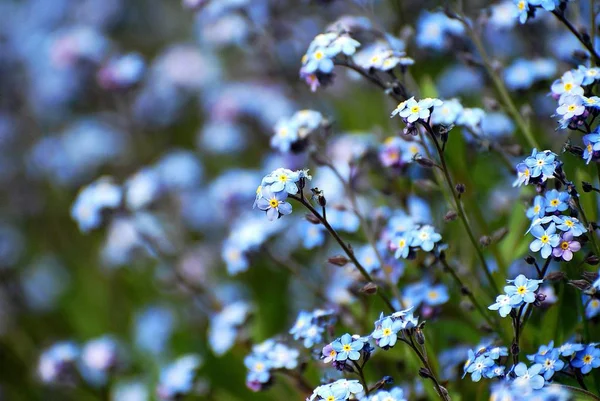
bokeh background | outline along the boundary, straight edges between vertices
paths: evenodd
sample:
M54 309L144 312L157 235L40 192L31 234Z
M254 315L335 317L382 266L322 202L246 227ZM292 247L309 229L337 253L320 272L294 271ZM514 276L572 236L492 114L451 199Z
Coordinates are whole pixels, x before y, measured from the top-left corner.
M497 119L488 121L489 131L511 161L531 151L500 104L475 48L465 39L446 30L440 8L446 2L362 0L299 1L241 0L1 0L0 5L0 361L0 400L154 400L161 368L183 354L201 355L199 394L188 399L233 400L288 400L305 398L288 379L279 380L269 392L253 393L245 387L244 359L250 344L290 330L299 309L323 306L306 290L304 282L259 253L251 256L248 270L232 275L222 257L223 240L243 227L252 233L276 229L272 252L292 258L307 271L301 276L326 289L330 300L350 305L359 297L347 288L333 289L327 285L343 280L325 260L340 251L329 241L317 250L302 250L301 212L273 229L261 213L251 210L256 187L263 175L280 166L316 168L305 155L280 155L269 146L275 123L301 109L319 110L332 124L332 133L342 139L334 148L342 156L366 144L374 149L403 128L388 118L395 105L378 89L351 72L338 68L334 84L315 93L298 77L301 58L312 38L341 17L352 16L390 35L387 39L417 62L409 70L407 87L416 95L460 98L464 105L483 108ZM497 71L542 146L559 153L566 139L550 117L556 106L547 95L550 82L579 61L572 54L582 46L550 15L540 15L523 27L514 19L512 2L463 1L450 3L475 21L486 20L480 32ZM457 129L448 145L449 163L457 181L466 184L465 202L480 235L508 228L507 238L485 251L498 262L497 283L528 267L521 261L527 251L525 205L502 164L503 160ZM42 384L38 369L39 355L54 343L67 340L80 344L105 335L113 336L122 347L122 366L107 386ZM405 175L385 175L375 168L366 172L360 188L379 205L393 206L412 192L429 202L432 215L450 246L450 254L466 267L476 261L460 225L443 223L448 206L438 190L430 186L428 171L415 168ZM71 211L79 190L103 175L132 188L130 206L117 213L104 213L96 230L81 230ZM475 346L483 335L475 325L466 324L458 288L448 285L451 300L431 324L431 351L439 353L450 347ZM578 325L576 290L562 286L559 296L562 302L532 324L523 346L533 352L541 342L566 340ZM240 326L222 328L215 323L219 306L242 300L252 311ZM382 374L403 375L415 362L401 352L384 360L370 374L374 380ZM468 400L486 395L486 385L459 381L454 385ZM589 2L578 2L570 10L576 24L589 23ZM590 180L595 171L580 164L573 177ZM595 199L586 193L582 199L594 220L597 207ZM400 282L407 283L423 274L411 265ZM367 302L374 318L382 307L374 299ZM311 366L308 376L316 386L320 374ZM460 355L448 369L460 371ZM144 238L149 235L156 244L151 250ZM361 244L360 234L351 234L348 238ZM408 379L409 387L419 394L418 386Z

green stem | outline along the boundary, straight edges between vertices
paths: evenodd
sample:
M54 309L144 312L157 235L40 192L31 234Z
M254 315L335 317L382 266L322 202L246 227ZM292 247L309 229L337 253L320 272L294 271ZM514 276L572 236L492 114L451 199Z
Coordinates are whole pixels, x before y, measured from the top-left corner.
M599 397L592 393L586 390L576 387L563 384L555 383L555 385L562 387L569 391L577 392L591 398L595 400L600 400L600 397Z
M373 249L383 272L387 282L388 282L391 287L394 298L398 301L402 307L402 297L397 285L393 284L391 275L385 267L385 263L377 246L374 234L370 230L368 223L366 219L359 210L357 201L353 186L348 180L347 182L336 167L329 163L325 162L325 165L330 168L340 181L346 190L355 214L359 220L364 234L368 242Z
M564 11L555 10L551 12L557 17L557 19L561 22L570 30L573 34L587 49L590 53L594 60L594 63L598 64L600 62L600 58L599 54L595 50L593 42L586 40L577 29L565 16ZM592 30L594 30L594 23L592 26ZM590 14L594 14L591 10Z
M466 291L464 291L471 302L476 308L491 328L497 327L499 325L491 319L486 311L481 305L470 289L467 288L463 282L456 272L449 264L445 258L445 256L441 256L438 259L446 271L450 273L453 278L461 289L462 291L463 287Z
M428 123L419 120L421 124L427 131L435 145L441 165L445 180L454 199L458 215L462 222L467 232L469 238L476 252L481 263L487 278L490 284L496 293L500 292L494 280L486 260L476 240L469 222L468 221L461 201L456 191L455 186L450 176L448 167L445 159L444 152L440 146L436 136L431 127Z
M365 378L364 374L363 369L356 361L352 361L352 362L356 369L360 379L361 383L363 386L365 393L366 396L368 396L370 391Z
M493 83L496 90L508 112L514 120L530 146L534 148L540 148L537 143L529 126L521 115L509 94L507 89L503 81L494 69L489 56L480 38L469 22L462 19L460 19L463 23L480 55L484 66Z
M400 340L404 342L414 351L425 368L428 370L430 379L433 383L435 387L436 391L442 400L447 401L451 401L450 397L447 395L447 391L442 389L442 387L426 357L415 345L412 339L412 334L409 335L410 342L405 339Z
M316 217L338 243L355 266L368 282L374 282L373 278L370 275L357 259L354 254L354 253L342 239L336 231L322 215L308 202L303 198L293 195L289 195L289 197L301 203ZM397 311L387 296L380 291L376 291L378 295L392 312Z

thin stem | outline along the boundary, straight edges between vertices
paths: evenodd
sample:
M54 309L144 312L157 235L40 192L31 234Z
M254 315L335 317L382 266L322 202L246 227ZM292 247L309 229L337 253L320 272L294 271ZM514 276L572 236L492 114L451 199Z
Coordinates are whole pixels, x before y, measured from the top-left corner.
M424 366L428 371L429 375L428 376L434 384L436 391L441 398L446 401L451 401L450 397L447 395L447 391L443 390L432 368L427 359L415 345L412 339L412 334L409 335L410 342L405 339L400 339L404 342L410 346L417 355L419 359Z
M385 263L383 258L376 243L375 236L370 229L366 219L359 210L355 192L350 180L346 181L337 168L330 163L324 162L325 165L330 168L340 181L342 183L348 194L354 213L360 221L360 225L368 242L374 251L384 275L392 290L393 296L400 304L402 307L402 297L397 285L393 284L391 275L385 267ZM325 213L323 213L324 219L325 217Z
M421 125L425 128L435 145L444 175L445 180L454 199L459 217L461 220L467 232L469 238L476 252L481 263L487 278L490 284L496 293L500 292L494 280L486 260L476 240L469 222L468 221L461 201L456 191L455 186L450 175L443 151L440 146L438 141L430 125L425 122L419 120Z
M356 369L360 379L361 383L363 386L365 393L366 396L368 396L370 391L367 384L364 374L363 369L356 361L352 361L352 362Z
M598 64L600 61L600 56L594 48L593 42L586 40L583 36L567 18L564 14L564 11L560 11L557 9L551 12L556 16L558 20L562 22L573 34L586 48L590 53L593 58L595 63ZM594 30L594 23L591 28ZM590 13L593 15L593 12Z
M357 259L354 254L354 253L342 239L336 231L322 215L308 202L300 197L293 195L289 195L289 197L303 204L323 225L343 249L346 254L366 280L369 282L374 282L373 278L370 275ZM392 312L397 311L387 296L380 291L377 291L378 296L383 300L386 305Z
M470 23L463 18L458 19L462 22L469 34L482 60L484 66L495 87L496 91L500 97L505 107L518 126L530 146L534 148L540 148L537 143L529 126L521 115L509 94L504 82L499 76L493 66L489 56L479 36L472 27Z
M442 265L447 272L449 272L452 277L456 282L461 289L465 289L464 293L465 293L472 303L476 308L492 329L498 325L489 317L489 316L485 309L481 305L477 299L464 283L455 270L450 266L445 257L441 257L437 259Z
M553 385L556 385L566 389L566 390L571 391L577 392L586 396L589 397L593 398L595 400L600 400L600 397L594 394L589 391L576 387L563 384L556 383Z
M519 359L520 348L519 346L521 330L521 318L524 308L527 304L522 304L517 314L512 313L514 331L514 335L513 346L511 351L513 355L513 361L514 365L518 365Z
M296 371L290 370L281 370L281 374L282 373L293 379L297 386L300 391L307 394L311 394L313 392L313 388L303 375Z

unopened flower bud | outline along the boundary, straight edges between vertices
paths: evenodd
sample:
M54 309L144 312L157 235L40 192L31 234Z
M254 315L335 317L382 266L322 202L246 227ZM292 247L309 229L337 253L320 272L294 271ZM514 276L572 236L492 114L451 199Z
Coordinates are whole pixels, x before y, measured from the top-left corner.
M530 265L536 264L535 263L535 258L532 256L530 255L525 258L525 262Z
M432 168L436 166L436 164L431 160L423 157L419 155L417 155L414 157L414 161L418 163L421 166L427 168Z
M312 214L308 213L306 214L305 215L305 219L311 223L316 225L320 224L320 220L315 216Z
M415 329L415 338L418 344L423 345L425 344L425 337L423 331L420 329L422 328L419 328Z
M568 284L573 286L581 290L585 290L589 288L587 287L590 287L590 283L588 281L584 280L570 280L569 279Z
M419 370L419 374L422 378L426 378L427 379L431 378L431 374L429 370L427 368L423 367L422 366Z
M491 243L491 238L488 236L481 236L479 240L480 244L485 247L490 245Z
M458 216L457 212L456 212L452 210L448 211L444 217L444 220L447 222L454 221Z
M592 191L593 189L593 187L591 183L584 181L582 181L582 187L583 191L587 193Z
M368 283L360 289L360 293L361 292L367 295L373 295L377 293L378 287L375 283L370 282Z
M519 345L517 343L513 343L511 347L511 354L514 355L518 355L520 351Z
M466 188L464 184L460 183L458 184L456 184L456 190L459 194L463 194L465 192Z
M585 262L586 263L590 265L596 265L600 263L600 259L597 255L591 254L590 255L586 257Z
M564 272L560 271L556 271L548 274L544 277L544 280L553 281L561 281L566 278L566 274Z
M582 274L583 277L590 282L595 282L598 278L599 277L598 273L594 272L584 271Z
M328 262L331 264L342 267L346 265L349 261L347 258L341 255L336 255L338 256L335 256L328 258Z
M494 243L500 242L501 240L505 238L509 231L506 227L503 227L493 232L491 236Z

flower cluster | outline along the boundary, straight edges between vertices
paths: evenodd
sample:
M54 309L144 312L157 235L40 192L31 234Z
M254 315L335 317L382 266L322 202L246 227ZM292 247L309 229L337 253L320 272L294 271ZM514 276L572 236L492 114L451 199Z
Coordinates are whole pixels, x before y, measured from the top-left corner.
M316 35L310 44L305 54L302 58L302 66L300 70L300 77L308 83L312 91L316 91L319 86L328 84L333 78L334 61L337 56L344 57L349 57L353 55L358 47L360 47L360 43L347 34L332 32Z
M414 64L414 60L411 58L406 56L407 53L379 46L372 46L372 48L367 49L363 52L356 54L355 61L358 65L367 70L373 70L385 72L390 71L399 66L405 68Z
M254 345L250 354L245 357L244 363L248 370L246 381L248 388L254 391L259 391L269 386L272 382L272 372L276 370L294 370L298 365L299 351L273 339L269 339L259 344Z
M122 368L125 362L124 352L118 342L110 336L103 336L89 341L81 347L72 342L67 341L54 344L40 355L38 367L38 373L41 380L46 383L53 384L74 384L80 376L87 382L95 386L106 385L110 374Z
M489 346L481 346L477 348L477 351L469 350L468 353L468 358L463 367L463 377L470 373L471 377L471 380L475 382L480 381L482 377L491 378L500 377L504 377L505 373L505 367L500 362L500 358L508 356L508 350L504 347L488 345Z
M302 110L297 112L291 118L283 118L278 121L274 129L275 133L271 138L271 147L277 149L281 152L300 152L305 149L308 143L308 139L311 134L328 125L329 123L320 112L312 110Z
M418 142L411 140L406 140L410 137L390 137L385 140L381 146L378 154L381 164L385 167L390 167L402 169L403 168L414 161L417 156L423 154L424 151L422 146Z
M538 152L537 149L533 149L532 154L516 166L517 172L517 179L514 181L513 186L519 186L523 185L544 183L548 179L554 178L554 173L560 166L560 162L556 159L557 155L549 150L541 151Z
M316 401L320 400L329 401L342 401L349 400L351 396L355 396L363 393L364 389L358 380L351 380L341 379L331 383L322 385L315 388L312 394L307 399L307 401Z
M542 301L538 299L537 294L539 287L543 280L535 280L526 278L524 275L520 275L514 280L507 280L507 282L511 284L504 287L505 294L498 295L495 303L489 306L488 309L493 310L497 310L502 317L506 317L512 310L520 307L525 304L533 304L537 302L538 304Z
M561 78L555 81L551 87L551 93L554 98L558 100L558 105L555 116L560 117L559 126L562 129L568 128L574 130L584 125L587 118L590 114L597 115L600 110L600 98L596 96L591 95L591 89L597 80L600 79L600 69L593 67L589 68L581 65L576 69L570 70L564 73Z
M311 176L304 170L293 171L285 168L279 168L263 178L261 184L256 191L256 198L254 203L254 207L258 207L260 210L265 211L268 219L272 221L278 219L282 216L291 214L292 210L292 206L286 200L289 195L296 195L300 190L298 186L303 184L305 180L310 180Z
M371 335L377 346L386 350L393 347L396 343L398 339L398 334L402 338L404 338L404 331L417 327L418 323L418 318L414 317L410 309L396 312L388 316L384 316L383 312L375 323L375 329Z
M431 114L434 108L442 106L443 102L441 100L432 98L427 98L417 101L413 96L407 100L400 103L398 105L391 113L391 118L397 115L401 117L406 124L414 124L418 121L426 122L429 121Z
M317 344L321 343L323 339L323 335L329 327L332 327L336 320L336 317L333 310L327 310L317 309L311 312L300 311L296 320L293 326L289 331L295 340L302 340L305 348L311 348Z
M335 368L342 371L353 368L347 366L348 361L352 361L357 362L362 356L363 360L368 358L372 352L372 348L368 342L369 338L356 335L353 336L347 333L322 348L322 358L325 363L332 363Z
M426 252L431 252L435 246L442 238L440 234L435 231L434 227L427 225L413 225L406 227L401 231L396 231L390 242L389 246L397 259L414 257L415 253L419 248Z

